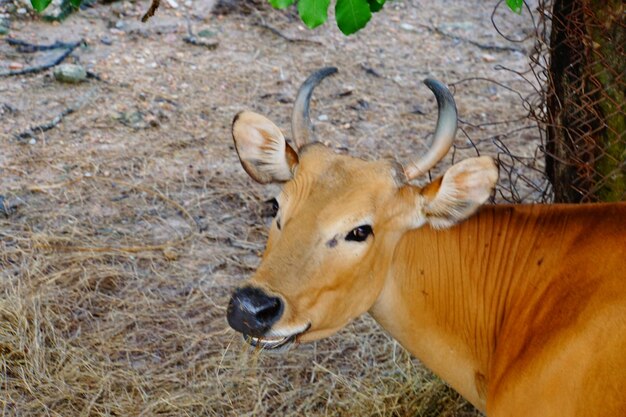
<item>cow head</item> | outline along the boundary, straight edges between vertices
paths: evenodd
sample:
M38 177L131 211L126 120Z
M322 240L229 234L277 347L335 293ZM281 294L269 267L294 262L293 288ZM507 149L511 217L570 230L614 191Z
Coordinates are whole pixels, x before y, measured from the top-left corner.
M308 105L313 88L326 76L337 71L332 68L315 72L300 88L292 119L292 132L297 149L290 147L277 126L265 117L251 112L238 113L233 122L232 133L242 166L253 179L260 183L281 183L282 189L276 200L276 213L261 264L251 279L232 294L227 313L228 323L252 344L267 349L285 348L297 341L311 341L333 334L374 304L385 282L386 272L395 244L406 231L428 225L435 228L450 227L472 215L489 197L497 179L497 170L492 159L487 157L471 158L454 165L440 178L422 189L410 184L411 180L424 174L444 156L452 145L457 125L457 113L453 97L444 85L434 80L424 81L436 96L439 108L438 122L432 145L425 155L403 166L392 160L368 161L335 153L332 149L310 139Z

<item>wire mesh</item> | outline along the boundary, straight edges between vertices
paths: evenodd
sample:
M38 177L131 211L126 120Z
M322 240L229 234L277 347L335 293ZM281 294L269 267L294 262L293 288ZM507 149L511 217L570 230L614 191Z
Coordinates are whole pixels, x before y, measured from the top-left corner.
M533 115L539 123L546 127L546 171L554 190L554 201L571 202L620 201L626 199L626 113L624 107L624 99L626 88L626 32L625 7L623 1L567 0L540 0L539 5L541 20L538 25L545 29L538 32L537 47L532 59L535 73L545 88L545 105Z
M624 107L626 86L626 7L622 0L526 0L524 5L532 20L535 42L529 55L530 63L528 72L517 72L502 65L501 69L513 72L532 87L533 93L519 96L529 118L537 124L540 140L536 153L532 157L515 155L507 146L507 142L498 137L491 138L498 151L501 175L508 178L498 190L498 198L513 202L575 202L626 201L626 111ZM494 27L503 38L512 43L525 41L509 38L493 17L505 1L501 0L496 4L492 17ZM531 189L531 194L520 192Z

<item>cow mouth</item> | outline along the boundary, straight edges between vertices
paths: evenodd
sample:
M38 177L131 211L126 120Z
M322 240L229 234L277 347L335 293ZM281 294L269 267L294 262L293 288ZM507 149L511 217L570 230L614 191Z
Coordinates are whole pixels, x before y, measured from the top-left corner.
M244 334L243 336L246 342L250 344L252 347L264 350L280 351L289 349L291 347L298 344L300 336L307 332L311 326L309 322L304 329L286 336L271 336L255 337Z

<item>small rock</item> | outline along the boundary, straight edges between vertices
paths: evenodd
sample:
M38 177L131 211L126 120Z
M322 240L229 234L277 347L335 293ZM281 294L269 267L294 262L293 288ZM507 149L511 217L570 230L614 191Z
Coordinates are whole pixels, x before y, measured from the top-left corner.
M101 36L100 42L105 45L109 46L113 44L112 40L108 37L107 36L103 36L102 38Z
M341 91L336 95L339 97L344 97L352 95L355 89L355 87L353 86L345 86L342 91Z
M489 63L493 62L497 59L495 57L489 54L483 54L482 56L482 60Z
M32 138L31 138L28 143L31 145L35 145L37 143L36 139Z
M9 28L4 26L5 25L0 25L0 36L3 35L7 35L9 32Z
M10 63L9 64L9 69L13 71L19 70L23 69L24 65L21 63L16 62L12 62Z
M25 8L18 8L17 10L17 14L21 15L25 15L27 13L27 9Z
M318 115L318 120L321 121L328 121L329 118L328 115L323 114L319 116Z
M405 30L406 31L415 31L416 29L413 25L406 23L401 23L400 25L401 29Z
M165 259L170 261L174 261L178 259L179 258L179 254L178 253L174 248L170 247L165 247L162 252Z
M159 127L160 124L156 116L149 114L147 115L146 115L144 119L147 124L151 127Z
M243 256L242 260L244 265L245 266L251 269L256 269L260 263L260 258L256 255L250 254L248 254Z
M426 115L426 111L423 108L423 107L418 104L415 104L412 108L410 112L412 114Z
M369 102L368 101L363 99L359 99L356 104L357 105L351 106L356 110L369 110L370 106Z
M4 114L16 114L18 111L18 109L7 103L3 103L1 104L0 105L0 116L2 116Z
M212 31L208 29L204 29L200 31L199 31L197 35L197 36L206 38L207 37L212 37L216 35L216 32Z
M123 124L127 126L131 127L135 129L145 129L150 125L145 121L143 113L139 111L129 111L127 112L123 112L117 115L116 118L118 120Z
M86 80L87 76L86 70L82 66L73 64L63 64L56 67L53 72L54 76L57 81L71 83L78 83Z
M199 38L195 36L185 36L184 38L183 36L183 41L190 44L198 46L202 46L207 48L210 49L214 49L218 47L219 43L219 41L212 39Z

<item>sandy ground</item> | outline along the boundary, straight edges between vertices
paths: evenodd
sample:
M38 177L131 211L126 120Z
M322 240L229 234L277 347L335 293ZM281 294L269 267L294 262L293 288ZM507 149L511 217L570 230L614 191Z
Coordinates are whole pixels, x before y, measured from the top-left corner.
M244 14L240 3L222 3L212 12L212 2L195 2L172 9L166 1L147 25L137 21L149 4L120 2L85 9L60 24L45 23L27 15L11 15L11 37L35 43L86 40L65 62L78 62L98 77L76 85L58 83L49 70L35 75L0 78L0 191L12 213L0 217L0 271L1 311L0 347L6 379L0 402L5 415L364 415L412 415L420 406L418 415L474 415L470 408L411 359L366 316L328 340L307 345L283 357L249 354L224 319L229 292L255 269L263 247L269 219L265 202L277 189L255 185L239 166L229 130L232 116L248 108L266 114L288 133L290 111L297 88L310 72L322 66L336 65L340 72L316 89L312 113L319 139L367 159L392 156L404 161L423 151L436 117L436 104L421 80L433 76L453 86L462 122L456 148L441 165L478 153L499 156L512 174L502 176L497 199L533 201L541 197L532 187L543 188L543 178L505 155L504 149L532 168L542 169L539 134L519 96L532 98L533 87L511 70L525 72L532 39L513 44L497 34L489 20L495 1L412 1L388 3L364 31L346 39L332 23L310 32L292 14L263 7ZM519 18L501 7L496 15L497 26L511 38L524 39L533 29L527 14ZM50 59L52 53L24 54L0 40L0 73L17 64L27 66ZM209 40L219 42L215 50L182 42L190 25L192 32L209 31ZM19 140L19 134L48 122L69 108L76 109L52 129ZM277 29L292 41L276 35L268 27Z

